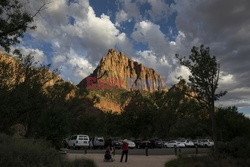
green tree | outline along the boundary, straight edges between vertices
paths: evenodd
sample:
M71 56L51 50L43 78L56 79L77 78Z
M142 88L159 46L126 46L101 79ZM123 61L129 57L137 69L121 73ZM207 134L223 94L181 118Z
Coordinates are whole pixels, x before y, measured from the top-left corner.
M34 13L33 14L25 10L24 3L19 0L1 0L0 3L0 46L2 46L8 53L10 50L10 46L20 42L20 37L23 37L24 33L29 29L35 29L36 27L32 24L37 14L41 12L45 7L47 3L43 3L38 10Z
M181 65L185 66L190 70L191 74L189 77L190 84L191 88L196 94L195 98L202 104L206 107L209 112L210 118L211 118L212 126L213 138L216 144L217 139L216 130L216 123L214 114L215 110L215 107L214 102L227 93L226 91L218 93L216 93L217 87L218 89L218 84L220 72L220 68L219 64L218 64L215 56L210 56L210 51L209 47L205 48L202 44L199 48L194 46L191 50L191 54L187 60L185 57L181 59L177 53L176 56L179 60Z
M245 137L250 138L250 119L246 117L241 113L240 114L237 110L237 107L233 106L235 107L219 108L217 113L216 111L216 119L218 127L218 136L221 141L229 141L237 137Z
M62 146L62 142L65 137L69 134L69 123L67 118L68 114L66 112L59 109L54 109L41 113L41 115L36 123L37 131L36 129L37 137L41 138L42 137L49 141L58 149Z

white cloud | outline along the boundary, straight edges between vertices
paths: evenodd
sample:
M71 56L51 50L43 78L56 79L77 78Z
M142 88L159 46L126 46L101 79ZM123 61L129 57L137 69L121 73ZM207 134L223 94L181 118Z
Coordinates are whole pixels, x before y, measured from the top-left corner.
M141 22L136 24L135 26L135 30L131 35L134 40L138 42L142 42L148 44L149 49L151 50L158 55L163 56L168 50L168 43L166 40L165 35L161 32L160 27L160 26L153 23L149 21L141 21Z
M58 66L58 62L62 62L62 65L67 66L67 69L74 69L75 73L71 70L67 71L62 69L65 73L63 78L71 78L72 75L75 82L80 80L89 75L92 71L85 69L96 65L101 58L106 53L108 49L117 47L123 52L133 54L133 49L126 34L119 31L107 15L103 14L99 17L97 17L94 10L89 4L89 0L80 0L77 2L73 2L68 6L68 0L59 0L57 1L53 1L48 5L48 9L42 12L40 17L36 18L36 23L37 27L36 31L30 31L30 34L35 38L46 42L52 44L52 48L54 52L54 56L52 62L54 66ZM31 6L37 6L38 2L34 0L31 0ZM74 18L74 24L69 24L69 17Z
M119 10L121 11L117 12L116 17L116 22L119 24L120 23L128 20L128 14L123 10Z
M27 48L23 46L21 46L19 47L14 48L20 50L20 51L24 56L31 55L33 58L34 56L34 62L40 64L47 64L48 62L47 57L45 56L43 51L38 49Z
M187 81L188 81L189 77L191 74L190 70L187 67L183 66L177 66L177 68L169 74L169 81L168 79L167 84L172 85L178 83L179 79L178 79L180 76Z
M231 74L226 74L225 72L221 71L220 74L220 78L218 83L219 85L219 89L224 89L229 90L233 88L237 83L237 81L236 81L234 76Z
M79 56L78 54L73 51L75 50L69 49L71 50L67 53L63 54L55 55L52 60L54 68L58 69L64 79L75 82L75 83L79 83L82 79L88 75L93 72L94 68L90 62L83 57Z

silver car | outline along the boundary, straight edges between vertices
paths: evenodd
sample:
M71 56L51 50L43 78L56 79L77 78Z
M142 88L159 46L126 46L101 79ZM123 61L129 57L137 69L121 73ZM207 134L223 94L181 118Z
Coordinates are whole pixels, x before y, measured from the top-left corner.
M185 147L184 143L181 143L175 140L172 140L164 143L164 147L168 148L172 148L177 147L178 148L183 147L181 148Z

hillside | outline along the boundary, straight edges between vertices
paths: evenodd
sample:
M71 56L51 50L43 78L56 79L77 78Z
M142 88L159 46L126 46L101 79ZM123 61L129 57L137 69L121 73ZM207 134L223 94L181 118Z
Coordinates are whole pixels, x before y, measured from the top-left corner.
M66 100L73 98L77 98L80 102L72 108L74 110L79 108L83 108L88 112L110 111L120 113L128 109L135 108L139 108L138 104L142 98L147 98L149 99L153 96L154 92L166 92L164 94L168 92L165 82L161 79L162 77L151 68L147 68L143 65L136 62L129 58L124 54L113 49L109 49L107 55L102 58L97 67L89 77L94 77L98 80L102 80L104 81L108 79L119 80L125 80L123 84L120 85L115 83L113 89L107 89L100 87L96 89L87 89L87 77L80 82L77 86L70 82L66 82L57 74L46 68L39 68L31 67L30 71L32 71L34 80L38 79L43 88L44 92L51 98L62 97ZM7 86L10 89L16 85L20 84L31 78L26 77L25 69L20 61L15 58L14 57L0 52L1 85ZM130 84L134 84L134 88L127 88L127 78L137 78ZM142 83L143 79L145 81L151 80L154 87L148 86L146 82ZM161 88L155 85L161 85ZM98 85L98 81L94 84ZM36 70L41 71L36 73ZM157 82L160 80L161 83ZM144 87L141 86L144 84Z

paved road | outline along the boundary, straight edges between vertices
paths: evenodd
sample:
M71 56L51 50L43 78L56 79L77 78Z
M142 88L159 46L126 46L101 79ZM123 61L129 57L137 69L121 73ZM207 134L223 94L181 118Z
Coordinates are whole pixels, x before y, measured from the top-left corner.
M164 164L168 161L172 160L176 158L176 156L172 155L156 155L152 156L134 155L129 155L128 160L128 162L120 162L120 155L115 155L115 161L111 162L104 162L103 158L103 154L75 154L69 153L65 155L69 160L80 159L85 158L94 160L94 161L97 166L98 167L164 167Z
M173 155L175 154L175 150L172 148L164 148L160 149L149 149L148 152L149 155ZM129 152L130 155L145 155L145 149L130 149ZM184 154L195 154L195 148L181 148L181 153ZM90 154L104 154L105 150L87 150L87 153ZM208 148L199 148L198 150L199 154L208 153L212 150ZM86 152L83 150L69 150L66 152L70 153L75 154L83 154ZM116 149L115 152L115 154L119 155L121 154L121 150Z

